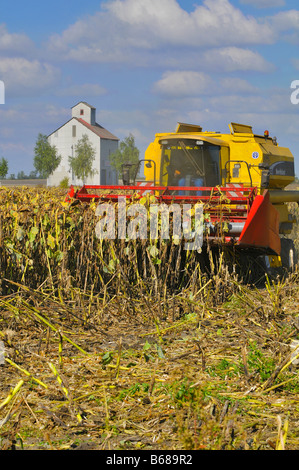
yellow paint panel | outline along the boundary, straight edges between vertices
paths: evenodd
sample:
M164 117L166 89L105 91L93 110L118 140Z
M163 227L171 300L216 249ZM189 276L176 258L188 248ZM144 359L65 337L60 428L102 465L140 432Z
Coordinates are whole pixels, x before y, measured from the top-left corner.
M252 126L235 123L231 123L230 126L229 126L233 134L234 133L247 133L252 134Z

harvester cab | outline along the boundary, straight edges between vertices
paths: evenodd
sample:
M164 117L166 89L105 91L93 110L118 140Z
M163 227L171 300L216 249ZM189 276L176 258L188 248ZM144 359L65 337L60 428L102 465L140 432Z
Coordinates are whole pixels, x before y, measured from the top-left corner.
M204 204L206 240L213 244L228 245L240 250L248 250L259 255L267 255L273 266L279 265L286 247L287 252L285 264L291 265L294 258L294 248L287 236L291 233L295 220L289 210L288 202L299 202L299 191L285 189L294 181L294 158L289 149L278 145L276 137L271 137L266 130L262 136L254 134L251 126L234 123L229 124L230 132L226 134L217 132L206 132L199 126L179 122L175 132L156 134L154 141L147 148L144 159L134 169L129 165L123 167L123 186L85 186L75 193L75 197L84 201L95 199L103 201L112 200L116 201L121 193L128 198L137 193L141 195L148 193L153 194L162 203L199 203ZM136 177L143 161L145 181L136 183Z
M169 186L178 181L195 183L190 185L205 187L227 186L240 187L256 187L260 195L265 189L274 190L281 190L294 181L294 159L289 149L278 146L276 138L269 137L269 132L265 131L263 136L253 134L251 126L242 125L234 123L230 124L230 134L223 134L212 132L203 132L201 127L179 123L176 132L167 134L157 134L154 142L150 144L145 154L146 158L152 158L156 163L157 171L160 176L159 183L163 186ZM152 173L145 167L145 174L146 180L152 180Z

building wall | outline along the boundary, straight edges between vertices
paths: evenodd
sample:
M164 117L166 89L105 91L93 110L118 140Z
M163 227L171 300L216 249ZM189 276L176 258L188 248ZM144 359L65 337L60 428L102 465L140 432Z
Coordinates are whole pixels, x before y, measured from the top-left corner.
M96 119L96 110L95 108L88 105L83 102L80 102L72 108L72 117L74 117L82 119L88 123L92 125L95 125Z
M48 179L48 186L58 186L63 178L68 177L70 184L77 185L83 185L82 181L78 179L73 175L69 165L69 156L75 156L75 147L84 134L87 134L91 145L95 148L96 152L94 163L94 167L97 172L93 177L87 178L86 184L99 184L100 157L101 145L101 139L95 134L75 119L71 119L71 120L51 135L49 136L48 140L51 145L56 147L59 155L62 157L60 164L54 172Z

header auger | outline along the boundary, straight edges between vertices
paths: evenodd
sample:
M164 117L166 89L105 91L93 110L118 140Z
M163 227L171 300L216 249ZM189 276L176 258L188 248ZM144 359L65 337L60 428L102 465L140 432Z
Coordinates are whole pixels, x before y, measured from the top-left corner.
M123 185L113 186L95 186L85 185L76 193L72 187L68 195L83 202L94 200L102 202L112 201L116 202L121 195L130 200L135 196L154 195L158 203L203 204L205 216L204 223L206 240L212 244L227 246L253 254L269 256L268 261L274 266L284 265L288 268L292 268L295 258L293 242L286 237L291 233L295 220L288 208L288 202L299 202L299 191L285 189L295 180L294 158L289 149L278 145L276 137L270 137L268 130L262 135L254 134L251 126L230 123L230 133L204 132L200 126L179 123L175 132L157 134L145 153L145 158L134 168L130 165L123 165ZM136 177L143 161L145 181L141 183L136 183Z

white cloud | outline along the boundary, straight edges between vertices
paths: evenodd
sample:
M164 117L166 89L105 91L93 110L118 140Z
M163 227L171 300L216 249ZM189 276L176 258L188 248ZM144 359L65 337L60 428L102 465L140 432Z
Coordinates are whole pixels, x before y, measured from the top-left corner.
M195 96L208 92L210 87L211 81L210 77L204 73L191 71L172 71L164 73L161 79L154 84L153 91L158 94L167 95L174 97Z
M281 38L295 43L299 43L299 10L285 10L287 11L282 11L273 16L268 19L268 23L270 24L272 29L276 31L277 36Z
M57 123L61 122L65 122L70 119L71 113L71 109L55 104L47 104L46 106L40 107L42 106L37 106L35 110L35 115L39 115L38 114L42 115L45 120L45 124L53 126L57 126ZM52 128L49 130L53 130Z
M268 62L258 53L251 50L237 47L227 47L225 48L220 48L208 50L204 53L202 61L205 66L206 67L212 70L221 70L226 72L239 71L247 71L270 72L274 71L274 66Z
M188 12L181 7L176 0L111 0L106 3L101 11L78 21L65 30L62 34L52 35L47 45L49 51L57 58L87 62L136 62L140 59L143 65L147 59L153 63L161 54L167 57L170 48L173 56L181 54L177 48L188 47L191 53L195 50L201 50L205 47L219 47L239 45L270 44L275 40L275 34L270 24L264 20L259 21L253 17L244 15L241 10L232 5L228 0L204 0L202 5L196 6L192 12ZM151 52L156 52L151 56L146 54Z
M38 94L57 83L60 77L60 72L58 68L49 63L38 58L41 53L37 48L34 43L26 34L20 33L10 33L5 24L0 24L0 80L4 82L6 95L6 100L8 103L11 97L30 96L34 94Z
M60 76L60 73L58 69L50 64L41 62L37 60L29 60L24 58L16 57L12 58L0 57L0 76L5 85L6 95L6 99L8 100L10 96L25 96L38 93L56 84Z
M290 103L290 95L288 91L279 93L278 91L270 90L268 93L262 96L261 93L248 97L240 94L234 94L234 93L212 97L208 102L212 110L226 110L227 114L229 111L231 114L242 113L246 114L251 113L257 114L266 113L276 115L283 113L296 114L295 111Z
M33 41L29 37L24 34L20 33L9 33L5 24L0 24L0 53L19 54L28 54L31 50L35 48Z
M148 39L155 42L155 38L166 43L181 44L193 46L200 44L204 45L235 44L236 42L246 44L272 42L272 31L265 25L259 24L255 18L247 17L227 0L204 0L203 5L197 6L193 12L189 13L181 8L176 0L150 0L114 0L107 3L107 9L119 21L127 24L137 32L143 32L143 38L148 34Z
M205 130L212 130L226 132L228 122L240 122L257 127L260 123L267 128L276 133L278 137L286 133L280 129L285 123L281 121L281 127L276 125L281 120L293 121L298 127L299 123L298 109L290 103L290 89L268 87L263 90L257 89L246 80L235 77L224 77L215 89L216 80L210 84L213 92L200 95L186 96L180 100L173 96L165 96L165 101L161 103L161 107L158 116L154 120L156 127L156 132L166 132L175 128L177 120L202 125ZM264 120L259 116L268 116ZM270 127L275 120L275 126Z
M220 86L219 88L223 91L229 91L234 93L251 94L257 94L259 90L258 88L250 84L247 80L236 77L226 77L220 80Z

